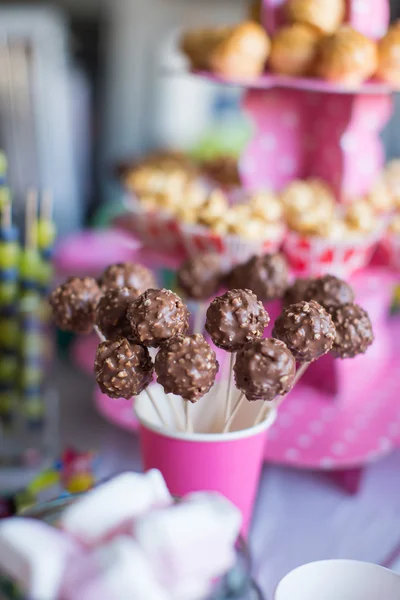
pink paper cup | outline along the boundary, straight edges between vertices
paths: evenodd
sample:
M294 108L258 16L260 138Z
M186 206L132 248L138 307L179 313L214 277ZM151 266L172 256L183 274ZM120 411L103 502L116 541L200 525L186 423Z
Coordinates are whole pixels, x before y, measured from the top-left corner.
M267 431L275 421L276 411L272 410L268 418L257 426L252 426L260 408L260 403L246 403L233 424L234 431L226 433L203 433L202 431L212 431L212 424L218 422L215 406L224 410L224 402L215 402L218 398L218 385L216 391L212 391L196 405L190 406L196 433L189 433L167 429L160 424L147 397L143 394L136 399L134 408L139 424L141 450L145 471L155 468L161 471L172 494L181 497L189 493L199 491L215 491L221 493L240 509L243 519L242 534L247 535L250 524L260 476L267 437ZM162 402L162 393L156 383L151 389L160 406ZM221 413L217 431L222 429L221 425L223 417ZM183 402L180 398L174 397L179 406L180 409ZM163 414L168 414L163 406Z
M389 570L373 564L351 560L328 560L306 564L292 571L281 580L276 589L274 600L375 600L379 598L386 600L398 600L400 596L400 576Z

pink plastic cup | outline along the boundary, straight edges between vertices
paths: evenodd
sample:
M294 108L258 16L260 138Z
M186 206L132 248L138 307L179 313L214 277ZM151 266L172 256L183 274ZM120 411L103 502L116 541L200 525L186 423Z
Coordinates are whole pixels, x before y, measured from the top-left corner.
M195 405L190 405L190 411L196 433L187 433L166 428L161 425L145 393L136 399L134 409L140 425L140 438L142 457L145 470L156 468L161 471L172 494L180 497L192 492L201 491L215 491L221 493L240 509L243 517L242 535L247 535L255 502L267 436L266 432L274 423L277 411L273 410L265 421L256 426L252 425L261 406L260 402L246 403L235 419L230 433L221 433L223 418L225 385L214 386L212 391ZM164 415L169 416L168 404L159 385L153 384L151 391ZM182 399L173 397L182 413Z

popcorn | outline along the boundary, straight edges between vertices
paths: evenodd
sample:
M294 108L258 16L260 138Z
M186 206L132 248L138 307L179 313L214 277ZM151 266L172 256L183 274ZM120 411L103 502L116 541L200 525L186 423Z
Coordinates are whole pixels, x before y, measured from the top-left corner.
M208 225L212 225L214 222L224 218L229 208L227 197L221 190L215 189L210 194L201 208L198 214L199 222Z
M376 218L373 210L370 204L365 200L359 200L354 202L347 208L345 216L345 221L350 229L360 233L369 233L373 231L376 225Z
M390 192L387 182L385 180L384 176L381 176L375 183L370 192L367 196L366 199L371 206L373 210L379 213L387 213L391 211L394 207L394 198Z
M389 231L394 234L400 234L400 214L395 214L389 226Z
M271 192L267 191L256 192L250 195L249 202L250 209L253 216L269 223L273 223L282 220L283 216L283 208L282 203L278 196Z
M81 549L76 541L59 531L48 526L40 521L20 518L11 518L0 522L0 564L2 572L11 577L31 600L54 600L58 599L64 571L71 560L80 560Z
M152 470L143 475L134 473L125 473L104 484L92 490L80 498L65 511L60 522L61 528L74 536L88 546L93 546L124 527L135 518L156 506L167 506L173 502L160 471ZM103 507L107 507L106 512Z

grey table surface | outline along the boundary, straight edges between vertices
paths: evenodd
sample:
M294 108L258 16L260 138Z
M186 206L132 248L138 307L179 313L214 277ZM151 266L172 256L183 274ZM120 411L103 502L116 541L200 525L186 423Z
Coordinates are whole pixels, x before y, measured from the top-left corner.
M366 468L361 487L356 495L350 496L336 486L324 475L267 465L263 471L251 533L250 542L254 565L254 574L269 599L277 583L288 571L307 562L331 558L349 558L385 564L400 572L400 560L388 559L400 543L400 452L395 452L381 461ZM92 402L93 381L66 362L59 362L53 372L52 379L60 394L60 447L74 446L80 450L95 449L100 452L99 476L104 477L126 470L141 470L141 465L138 438L111 425L98 415Z

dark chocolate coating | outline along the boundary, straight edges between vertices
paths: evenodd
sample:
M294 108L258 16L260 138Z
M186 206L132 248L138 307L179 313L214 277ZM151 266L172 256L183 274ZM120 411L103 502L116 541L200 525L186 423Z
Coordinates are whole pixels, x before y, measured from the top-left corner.
M166 393L172 393L194 403L206 394L214 384L219 367L214 351L200 333L186 336L182 335L171 339L162 345L155 359L155 368L158 380L163 387Z
M286 259L280 252L275 254L267 254L263 256L254 256L247 262L239 272L244 279L242 286L247 288L254 292L259 300L266 302L282 297L288 285L289 279L289 271Z
M100 279L100 285L104 288L116 288L129 287L138 290L139 294L141 294L150 288L156 288L156 282L153 273L148 269L140 264L130 263L119 263L107 267Z
M133 396L139 394L148 386L152 379L154 368L147 348L129 343L124 337L113 341L106 341L101 343L98 347L95 360L95 372L96 380L102 392L111 398L122 398L129 399Z
M286 307L304 300L309 300L307 295L312 279L307 279L297 278L286 290L283 297L283 306Z
M179 270L177 276L177 281L178 285L188 297L198 300L204 300L214 296L217 292L221 277L221 260L219 255L214 253L205 253L194 257L186 261Z
M368 313L361 307L355 304L346 304L332 311L332 318L336 328L336 334L332 350L335 356L342 358L352 358L360 354L365 353L368 348L374 341L374 336L371 322Z
M282 341L271 338L266 338L246 345L238 352L234 368L236 386L243 392L249 401L254 401L258 400L271 401L278 395L284 395L291 389L296 371L296 361L293 355Z
M335 336L335 327L329 313L320 305L312 300L308 302L303 301L286 308L278 318L275 323L272 336L284 342L295 357L300 362L312 362L331 350Z
M127 311L130 305L136 300L139 295L138 289L124 287L122 288L110 288L106 290L97 307L96 316L96 324L103 335L109 340L114 340L122 337L134 342L134 338L130 323L127 317Z
M325 275L325 276L311 280L304 300L315 300L329 312L333 309L348 303L353 303L355 296L353 289L344 281L332 275Z
M101 296L101 291L95 279L90 277L69 277L65 283L54 289L49 298L49 302L51 306L54 319L60 329L80 334L87 334L92 332L95 321L95 312Z
M170 338L181 334L185 334L189 326L189 313L188 309L179 296L171 291L164 289L149 289L131 304L127 312L127 316L130 322L134 338L146 346L151 346L156 347Z
M264 330L270 321L269 316L262 304L250 290L240 289L235 289L227 292L221 296L216 297L212 302L207 310L205 327L215 345L229 352L236 352L245 344L262 337Z

